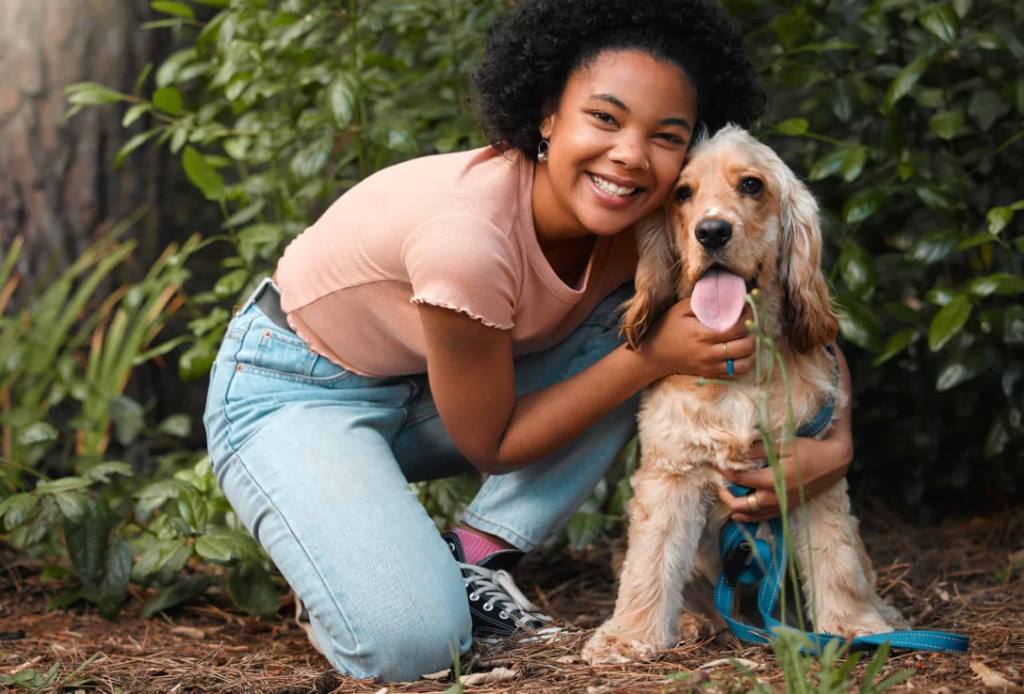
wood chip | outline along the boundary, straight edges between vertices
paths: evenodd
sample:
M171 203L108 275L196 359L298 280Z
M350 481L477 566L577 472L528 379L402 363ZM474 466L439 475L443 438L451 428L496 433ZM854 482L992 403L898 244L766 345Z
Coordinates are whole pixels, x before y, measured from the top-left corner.
M567 664L581 662L581 660L578 656L570 654L556 658L555 662Z
M8 672L9 675L14 675L19 673L29 668L40 661L44 657L40 655L17 666Z
M703 670L727 666L740 666L754 672L767 669L767 664L763 663L758 663L747 659L739 658L728 658L724 659L717 659L701 665L698 669Z
M463 686L471 686L495 683L513 679L519 675L519 671L515 669L499 667L485 673L475 673L468 675L464 675L460 678Z
M1013 691L1022 691L1022 689L1012 683L999 673L980 662L975 661L970 664L971 668L981 680L983 685L987 687L995 687Z
M205 638L206 634L201 630L197 628L185 626L176 626L170 629L171 633L177 634L197 640L201 640Z
M427 674L421 675L422 679L433 680L442 680L450 676L451 672L451 668L445 670Z

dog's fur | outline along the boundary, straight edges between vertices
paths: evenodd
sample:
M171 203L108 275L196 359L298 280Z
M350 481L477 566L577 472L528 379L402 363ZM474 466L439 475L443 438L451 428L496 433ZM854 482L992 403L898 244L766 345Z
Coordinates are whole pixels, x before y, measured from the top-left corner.
M788 369L794 417L798 427L811 419L830 396L836 399L838 413L846 397L835 384L835 362L824 347L835 339L838 325L821 268L822 242L815 199L774 152L738 127L730 126L695 146L675 188L688 186L693 196L681 203L673 196L663 210L638 224L639 263L636 275L636 295L627 303L622 330L634 347L660 312L675 299L690 296L697 281L712 265L721 265L746 280L757 279L768 317ZM644 391L639 420L642 465L633 478L628 544L614 616L593 635L582 654L589 663L614 662L645 658L676 644L684 594L687 611L713 610L711 591L721 568L716 539L730 512L717 497L716 488L726 483L719 471L751 468L745 453L758 436L755 404L759 386L754 369L735 379L737 387L699 383L696 377L680 375L664 378ZM843 480L791 513L795 555L802 570L804 594L815 596L819 628L832 633L862 635L906 627L901 616L877 596L873 567L864 549ZM706 218L722 219L732 224L732 239L720 249L708 251L694 238L696 224ZM782 379L776 376L770 387L772 427L780 432L787 411ZM757 178L764 186L756 196L741 191L744 178ZM813 550L813 586L808 570L807 530Z

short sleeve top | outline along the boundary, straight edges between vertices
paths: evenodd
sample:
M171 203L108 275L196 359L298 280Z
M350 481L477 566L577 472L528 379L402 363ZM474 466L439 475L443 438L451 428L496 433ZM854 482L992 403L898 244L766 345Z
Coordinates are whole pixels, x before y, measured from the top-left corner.
M315 352L348 369L364 375L392 376L422 373L427 370L424 338L416 304L427 303L459 311L494 328L510 331L515 354L537 351L561 341L585 320L596 304L635 274L637 258L635 238L631 230L597 240L586 268L574 287L566 285L549 265L539 246L533 223L532 196L534 163L524 156L487 147L470 151L422 157L378 171L345 193L313 224L288 244L274 274L289 325Z

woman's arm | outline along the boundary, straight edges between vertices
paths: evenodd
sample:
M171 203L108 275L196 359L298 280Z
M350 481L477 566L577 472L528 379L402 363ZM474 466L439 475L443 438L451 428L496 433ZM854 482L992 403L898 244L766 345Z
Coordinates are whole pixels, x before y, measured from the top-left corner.
M418 307L426 343L429 382L439 414L459 451L475 466L491 474L501 474L529 466L571 441L618 405L658 378L674 373L722 377L725 366L721 342L729 341L729 354L734 357L736 375L750 368L754 344L745 327L746 313L731 330L716 334L702 326L690 309L686 299L668 310L636 352L621 346L596 363L573 377L516 399L511 337L509 332L489 327L469 317L446 308L423 304Z
M791 449L783 453L778 461L784 466L789 509L795 508L799 501L799 482L803 483L805 499L809 499L827 489L844 477L853 459L852 416L852 384L847 362L839 347L835 345L836 355L840 373L840 388L847 396L845 406L835 410L832 430L821 440L799 437L795 441L797 466ZM766 468L761 470L723 473L729 480L742 486L754 488L759 509L759 513L751 514L747 498L736 498L724 488L719 489L719 496L732 510L734 519L747 522L766 520L779 515L778 497L775 493L771 469ZM764 459L766 456L762 442L757 442L747 454L752 459ZM799 479L796 471L799 466Z

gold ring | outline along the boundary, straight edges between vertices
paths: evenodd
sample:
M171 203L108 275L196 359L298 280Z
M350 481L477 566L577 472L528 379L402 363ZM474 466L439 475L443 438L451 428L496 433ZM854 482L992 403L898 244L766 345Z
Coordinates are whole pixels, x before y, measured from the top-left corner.
M729 356L727 347L728 341L721 343L723 344L723 348L725 355L726 359L729 359Z
M758 513L760 509L759 504L756 498L756 491L749 494L746 497L750 513L754 514Z

